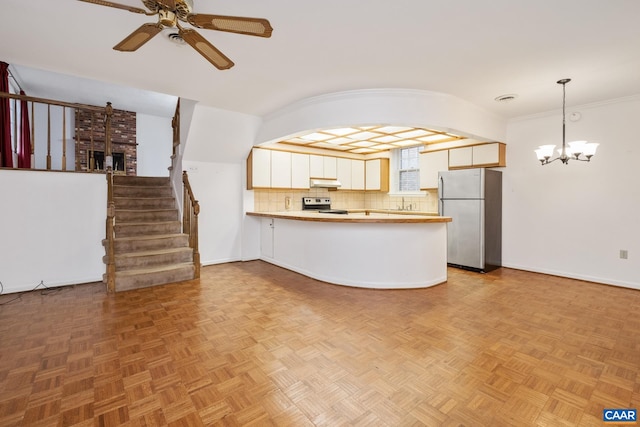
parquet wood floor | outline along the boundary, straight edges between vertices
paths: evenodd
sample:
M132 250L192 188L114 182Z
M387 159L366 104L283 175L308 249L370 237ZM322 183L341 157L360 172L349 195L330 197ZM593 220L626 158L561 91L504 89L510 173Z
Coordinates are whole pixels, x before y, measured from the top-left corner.
M44 294L33 292L0 308L0 426L187 426L240 425L269 426L601 426L603 408L640 408L640 292L508 269L479 274L450 268L448 283L428 289L393 291L355 289L325 284L259 261L205 267L199 280L108 295L101 284L79 285ZM1 304L16 295L0 296Z

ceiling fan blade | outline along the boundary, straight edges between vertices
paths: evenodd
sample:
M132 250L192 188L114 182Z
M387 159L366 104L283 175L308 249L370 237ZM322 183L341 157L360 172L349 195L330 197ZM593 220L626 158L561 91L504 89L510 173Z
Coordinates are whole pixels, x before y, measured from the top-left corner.
M155 23L146 23L137 29L114 47L114 50L130 52L135 51L156 35L162 30L162 25Z
M197 32L195 30L179 28L179 32L184 41L190 45L218 69L223 70L228 69L234 66L234 63L220 51L216 48Z
M163 6L169 10L171 10L172 11L176 9L176 0L156 0L156 4L157 3L161 6Z
M248 35L258 36L267 38L271 36L273 29L268 20L260 18L239 17L218 15L202 14L191 14L187 16L187 21L192 25L199 28L222 31Z
M135 13L149 15L149 12L143 9L129 6L121 4L108 1L100 0L77 0L79 1L115 8L129 11Z

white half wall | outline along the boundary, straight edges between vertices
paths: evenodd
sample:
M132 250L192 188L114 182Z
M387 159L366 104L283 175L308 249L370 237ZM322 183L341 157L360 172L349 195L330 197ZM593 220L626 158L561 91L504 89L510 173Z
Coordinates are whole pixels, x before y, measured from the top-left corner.
M576 110L582 114L581 120L574 122L567 120L567 141L583 140L600 143L597 154L590 163L571 161L567 165L557 162L541 167L533 151L541 144L562 144L562 117L560 112L514 120L508 126L507 167L503 169L503 266L640 289L640 222L637 217L640 210L640 169L637 165L640 151L637 139L637 120L640 115L640 97L632 97L601 104L568 108L567 117ZM620 249L628 250L628 259L619 259Z
M48 287L101 281L105 268L102 259L105 253L101 243L104 238L106 213L106 182L104 174L90 174L10 170L0 170L0 199L2 203L0 226L0 277L5 293L32 290L42 281Z
M169 168L171 165L172 147L173 141L172 118L156 116L146 114L136 113L136 139L138 144L137 149L137 176L169 176Z

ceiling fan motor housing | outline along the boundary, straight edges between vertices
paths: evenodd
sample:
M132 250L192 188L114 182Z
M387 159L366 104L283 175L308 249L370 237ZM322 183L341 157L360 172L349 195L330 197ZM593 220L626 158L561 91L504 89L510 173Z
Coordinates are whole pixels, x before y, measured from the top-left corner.
M192 13L193 9L193 0L174 0L170 1L156 0L142 0L142 3L152 12L157 12L163 10L168 10L174 13L180 20L185 21L187 16ZM171 10L173 3L176 7Z

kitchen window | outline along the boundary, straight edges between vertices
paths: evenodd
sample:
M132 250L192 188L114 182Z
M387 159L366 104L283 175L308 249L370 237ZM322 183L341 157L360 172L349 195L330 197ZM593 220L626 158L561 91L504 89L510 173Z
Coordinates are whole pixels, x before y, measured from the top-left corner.
M419 154L423 146L414 146L392 150L391 155L391 162L392 166L391 177L393 192L399 194L421 194L420 185Z

